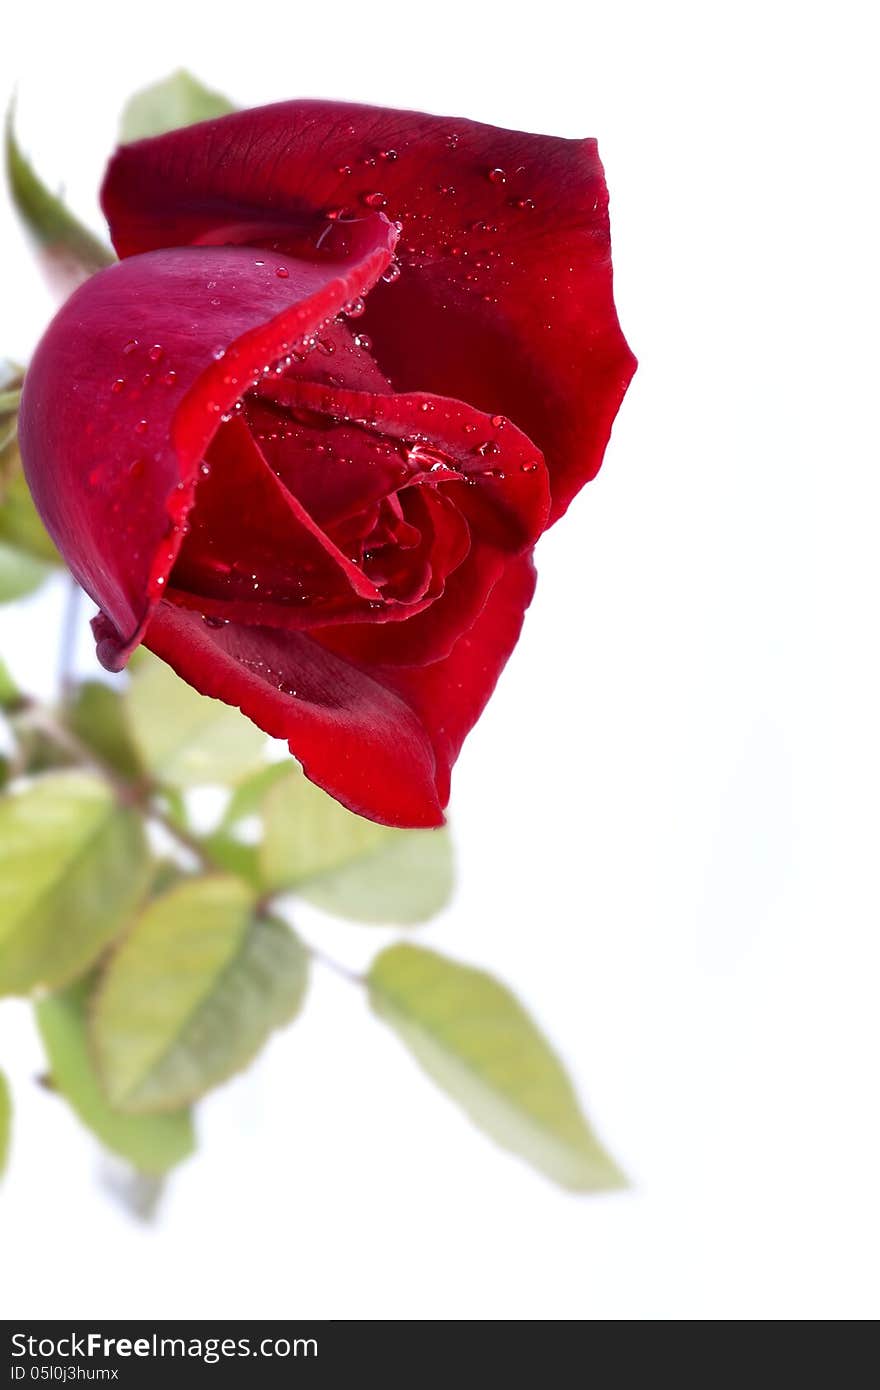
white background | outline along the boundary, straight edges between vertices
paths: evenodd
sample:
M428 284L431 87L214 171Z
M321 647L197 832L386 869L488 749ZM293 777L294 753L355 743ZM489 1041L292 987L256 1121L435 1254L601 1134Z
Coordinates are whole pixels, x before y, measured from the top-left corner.
M596 1126L634 1181L631 1193L600 1199L566 1197L483 1139L429 1084L343 980L318 975L305 1016L245 1075L201 1107L201 1155L174 1178L156 1226L139 1227L98 1183L92 1142L33 1078L43 1065L23 1005L0 1009L0 1055L15 1084L17 1116L12 1172L0 1195L0 1310L4 1316L280 1316L581 1319L852 1318L877 1314L877 1090L878 588L876 58L867 5L460 3L131 5L11 6L0 52L0 98L18 84L21 138L50 180L65 180L76 208L97 223L94 198L117 112L129 91L183 64L245 105L305 94L409 106L568 136L597 135L609 178L619 314L641 365L617 424L603 471L539 548L540 587L519 648L459 762L454 801L461 881L455 904L421 939L500 974L527 1000L568 1061ZM0 208L0 352L25 357L46 319L50 304L7 206ZM51 679L59 594L0 612L0 647L23 680L44 688ZM325 923L313 913L302 929L350 964L364 963L386 933Z

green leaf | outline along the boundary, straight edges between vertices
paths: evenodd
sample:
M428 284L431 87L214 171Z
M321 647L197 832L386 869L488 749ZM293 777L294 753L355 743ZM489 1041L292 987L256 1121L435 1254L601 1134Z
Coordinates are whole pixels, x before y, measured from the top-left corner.
M178 677L170 667L148 653L135 667L126 702L132 737L146 770L158 781L180 788L202 785L235 783L261 763L266 737L236 709L198 693Z
M114 262L113 253L81 224L66 207L61 199L50 193L23 154L17 142L14 129L14 109L10 103L6 118L5 145L7 181L12 200L26 227L36 241L63 270L66 279L81 279Z
M205 839L205 847L214 862L245 880L256 888L262 887L259 850L256 843L246 843L238 836L244 821L260 814L267 791L276 783L290 775L290 763L286 760L266 765L242 781L233 791L223 816L215 831Z
M237 109L226 97L207 88L185 70L179 69L168 77L134 94L123 111L120 128L120 142L127 143L223 115Z
M124 925L146 888L150 862L142 825L135 811L119 806L101 780L79 772L51 773L0 803L0 994L25 994L40 985L53 987L64 983L87 968Z
M327 912L367 923L409 924L425 920L441 909L451 894L453 883L452 843L446 830L399 830L381 826L351 813L295 770L288 770L287 776L272 785L264 801L264 834L259 856L263 883L272 890L291 888Z
M21 699L21 694L16 683L4 661L0 657L0 710L9 710L15 707Z
M0 541L47 565L59 565L61 561L57 551L46 531L31 498L21 465L17 444L12 442L5 451L0 482Z
M298 769L289 769L288 776L272 787L264 802L264 833L261 851L261 869L265 884L272 890L292 887L309 878L334 871L354 859L379 849L395 832L351 813L312 783Z
M0 1072L0 1177L2 1177L6 1167L9 1153L12 1111L10 1094L7 1082L2 1072Z
M88 984L79 982L64 992L43 999L36 1006L37 1022L47 1053L53 1082L84 1124L111 1150L127 1160L144 1173L162 1174L191 1155L195 1146L191 1115L185 1110L157 1116L134 1116L120 1114L107 1103L90 1056L85 1021Z
M105 764L126 779L138 779L145 774L133 741L125 709L125 697L104 682L86 681L78 689L67 711L66 722L72 733L93 752Z
M0 536L0 603L9 602L23 597L37 589L48 576L50 569L46 564L9 545Z
M284 923L255 914L253 896L242 882L225 874L190 879L150 903L108 961L94 1001L92 1031L95 1054L108 1097L116 1107L135 1114L165 1110L195 1098L242 1068L257 1052L272 1031L291 1020L300 1008L307 981L307 954L298 939Z
M486 973L448 960L435 952L401 943L379 954L367 977L373 1010L395 1031L430 1077L464 1109L472 1120L502 1146L515 1153L562 1186L576 1190L608 1190L626 1185L623 1176L588 1127L562 1064L525 1010L507 989Z
M357 859L331 873L309 879L299 885L298 893L312 904L333 915L368 924L411 925L426 921L438 913L450 899L454 884L454 861L451 837L446 827L435 830L390 831L388 840L373 853Z

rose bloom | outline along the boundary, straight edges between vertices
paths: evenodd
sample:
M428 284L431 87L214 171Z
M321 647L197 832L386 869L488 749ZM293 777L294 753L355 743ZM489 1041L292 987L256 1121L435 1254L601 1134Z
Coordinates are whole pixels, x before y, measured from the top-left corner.
M120 148L106 173L102 202L120 261L82 284L51 323L28 372L21 405L20 440L27 478L45 524L78 581L101 608L93 623L102 664L118 671L141 641L201 692L238 707L269 734L286 739L308 777L359 814L397 827L441 824L453 764L516 642L534 586L533 546L599 467L615 414L635 367L614 313L606 189L595 143L523 134L465 121L338 103L300 101L238 113Z

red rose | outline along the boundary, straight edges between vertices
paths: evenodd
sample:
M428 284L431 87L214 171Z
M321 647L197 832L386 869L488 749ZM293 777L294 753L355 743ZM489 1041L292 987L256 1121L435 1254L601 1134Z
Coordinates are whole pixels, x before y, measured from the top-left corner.
M63 307L37 349L21 400L20 437L27 478L49 531L79 581L102 608L94 623L100 660L115 671L142 640L204 694L238 706L268 733L286 739L310 778L358 813L397 826L440 824L452 765L516 641L534 586L533 543L599 468L611 424L634 368L613 308L606 192L595 143L521 134L458 120L334 103L296 102L232 115L119 149L105 179L103 203L121 262L88 280Z

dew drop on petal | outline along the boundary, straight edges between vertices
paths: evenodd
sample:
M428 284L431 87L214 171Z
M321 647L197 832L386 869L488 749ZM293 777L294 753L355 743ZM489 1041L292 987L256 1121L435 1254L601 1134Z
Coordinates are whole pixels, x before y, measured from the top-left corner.
M130 355L137 347L137 340L129 340L124 346L122 350L125 355Z
M118 378L112 382L110 389L112 393L117 394L123 390L125 386L125 380L122 378Z
M502 184L506 183L506 173L501 167L492 167L487 172L487 176L490 182L494 184Z
M164 354L164 348L159 344L154 344L148 351L148 357L151 362L156 363L160 361Z
M381 209L387 206L387 197L381 192L377 192L366 193L361 195L361 200L369 209Z
M283 266L277 266L275 272L275 273L278 278L285 279L289 278L289 271L287 267Z
M146 419L140 419L134 426L134 432L139 435L143 434L147 431L148 423Z

